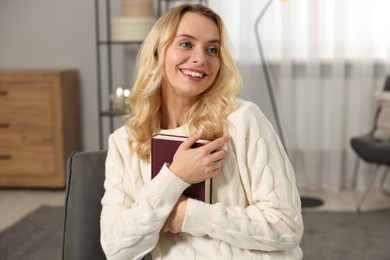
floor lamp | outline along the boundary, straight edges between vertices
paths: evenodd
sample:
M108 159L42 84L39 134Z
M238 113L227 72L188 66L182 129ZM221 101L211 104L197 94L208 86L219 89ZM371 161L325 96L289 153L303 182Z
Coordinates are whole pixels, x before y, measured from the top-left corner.
M282 129L275 100L272 86L267 65L264 56L260 39L259 30L259 25L261 20L271 4L272 4L273 0L269 0L257 18L255 24L255 30L256 40L261 60L262 67L267 87L271 102L272 109L274 114L276 125L281 141L287 153L287 149ZM302 207L314 207L322 205L323 201L317 198L301 197Z

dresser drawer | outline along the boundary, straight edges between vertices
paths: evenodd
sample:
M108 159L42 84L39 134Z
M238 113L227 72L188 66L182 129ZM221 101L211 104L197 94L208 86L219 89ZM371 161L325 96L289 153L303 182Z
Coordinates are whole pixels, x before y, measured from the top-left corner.
M53 138L53 125L50 115L36 115L32 116L18 115L0 115L0 144L12 144L16 143L37 144L47 144L52 142Z
M70 69L69 70L21 71L0 71L0 187L15 188L64 188L66 177L66 161L71 153L80 149L78 91L78 74L76 70Z
M54 153L53 149L49 146L37 145L26 145L18 147L4 146L0 143L0 177L11 176L26 176L30 175L37 176L49 176L56 173L54 172L55 167L54 162L55 162Z
M38 81L38 80L30 82L22 81L12 81L0 80L0 115L20 114L31 115L37 115L50 114L52 105L51 102L52 102L51 97L52 95L49 81Z

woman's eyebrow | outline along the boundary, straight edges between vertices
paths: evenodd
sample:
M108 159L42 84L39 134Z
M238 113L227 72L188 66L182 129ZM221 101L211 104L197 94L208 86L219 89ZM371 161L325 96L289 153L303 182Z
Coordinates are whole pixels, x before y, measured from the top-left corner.
M175 37L177 38L187 38L196 40L197 38L191 35L187 34L180 34ZM218 39L211 39L213 40L209 40L208 43L216 43L220 44L220 40Z

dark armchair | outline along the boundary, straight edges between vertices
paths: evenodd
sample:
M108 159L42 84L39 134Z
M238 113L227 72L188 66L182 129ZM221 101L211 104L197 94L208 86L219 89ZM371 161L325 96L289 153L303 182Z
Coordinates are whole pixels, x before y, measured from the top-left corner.
M106 259L100 244L100 224L101 202L104 192L105 167L106 151L97 151L93 152L80 152L72 154L68 160L68 176L66 192L64 232L63 243L62 259L69 260L95 260Z
M389 171L390 161L390 141L380 141L376 140L374 136L374 132L376 128L378 117L380 112L380 108L379 108L376 115L374 124L374 128L371 132L361 136L355 137L350 140L351 145L358 157L355 168L354 175L354 181L356 181L356 176L358 171L359 165L359 159L361 159L367 163L374 164L375 166L369 182L368 186L358 203L357 208L358 211L361 211L361 207L364 201L372 187L376 177L379 172L380 166L384 166L385 170L382 181L382 189L385 194L389 195L387 191L383 188ZM390 91L390 76L388 76L385 82L383 91Z

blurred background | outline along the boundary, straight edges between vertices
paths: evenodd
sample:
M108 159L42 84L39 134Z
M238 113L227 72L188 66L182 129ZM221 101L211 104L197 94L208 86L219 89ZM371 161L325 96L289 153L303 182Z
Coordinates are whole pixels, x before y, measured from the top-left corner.
M349 143L352 137L369 132L372 128L378 103L374 96L375 91L382 90L386 76L390 74L390 30L388 30L390 2L385 0L277 0L273 1L259 0L231 0L225 1L211 0L206 3L223 17L230 35L235 59L243 76L244 84L240 97L255 102L267 116L284 139L285 145L295 169L298 185L303 190L316 190L341 191L354 187L354 167L357 158ZM0 70L39 70L73 68L79 71L79 86L81 137L80 151L106 150L108 134L124 123L121 117L101 115L105 110L110 109L110 97L120 87L130 89L134 78L134 59L142 39L134 42L115 43L115 39L109 39L113 19L123 16L122 1L116 1L2 0L0 4ZM263 69L262 57L265 61L279 117L280 129L276 127L275 112L272 106ZM367 174L359 174L372 170L369 165L361 164L356 181L358 190L366 187ZM264 57L260 56L256 33L261 41ZM268 7L257 27L256 22L260 14ZM153 2L156 16L158 1Z
M280 136L295 170L298 188L303 198L305 229L302 245L307 259L389 259L389 219L390 198L379 189L381 185L389 194L390 184L389 178L375 179L374 171L384 176L390 164L390 95L383 92L386 79L390 74L390 15L390 0L210 0L189 2L203 2L222 16L230 35L234 58L242 74L244 86L239 96L257 104L269 119ZM107 148L108 135L123 124L123 117L129 112L125 101L134 80L135 58L144 37L159 15L170 7L187 1L133 0L92 0L86 1L66 0L0 0L0 259L57 259L62 246L62 233L66 187L66 160L71 152L103 150ZM351 138L371 133L355 141L361 153L373 160L369 163L361 158L351 146ZM48 116L38 121L33 116L40 116L31 108L43 105L47 108ZM71 74L40 74L41 71L64 71L77 70L76 84ZM23 85L42 91L25 94L12 91ZM385 138L378 140L372 137L373 130L384 126ZM66 89L77 85L77 91L67 95ZM61 92L49 92L59 86L65 90ZM315 206L307 207L306 201L312 199ZM383 125L378 124L377 118L386 119ZM29 124L19 125L21 117ZM61 95L66 103L58 104ZM373 182L372 190L364 195ZM13 111L14 104L21 111ZM386 89L390 90L390 77ZM3 119L17 122L10 124ZM354 214L363 210L365 214ZM53 76L56 80L46 81Z

